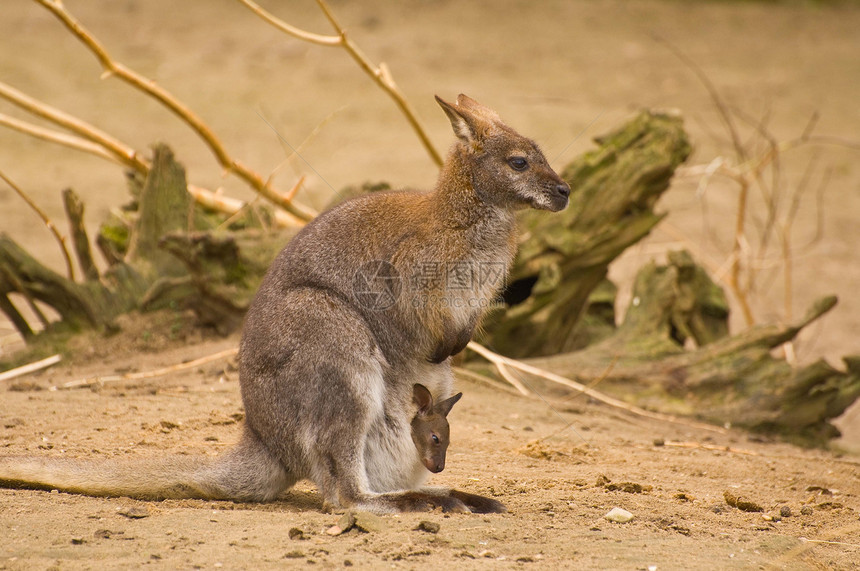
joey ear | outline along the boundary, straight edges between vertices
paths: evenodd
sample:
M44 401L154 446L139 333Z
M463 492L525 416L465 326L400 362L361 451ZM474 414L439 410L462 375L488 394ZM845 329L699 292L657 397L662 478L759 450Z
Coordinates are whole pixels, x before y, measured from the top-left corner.
M444 417L446 417L452 408L460 399L464 394L460 392L440 402L434 407L436 411Z
M429 390L423 385L415 383L413 387L413 403L418 406L418 415L426 416L433 408L433 399Z
M486 130L490 127L490 123L483 118L481 113L474 113L483 106L466 96L461 94L455 104L448 103L436 95L435 98L448 117L454 132L461 141L470 145L477 145L483 137Z

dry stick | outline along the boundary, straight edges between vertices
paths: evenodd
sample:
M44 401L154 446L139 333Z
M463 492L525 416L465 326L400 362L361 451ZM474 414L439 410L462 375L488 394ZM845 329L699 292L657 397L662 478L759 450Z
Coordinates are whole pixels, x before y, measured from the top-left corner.
M292 26L270 13L251 0L238 0L267 22L285 33L301 40L319 45L333 47L341 47L346 50L364 72L382 89L393 99L416 133L425 149L437 166L441 166L444 161L431 142L412 107L395 82L387 66L383 62L376 66L347 35L345 31L337 21L327 4L322 0L317 0L322 11L337 33L333 36L315 34Z
M102 147L122 163L139 172L147 172L150 165L135 150L94 126L36 99L35 99L0 81L0 97L1 97L37 116L44 118ZM61 142L47 137L40 137L55 142ZM89 149L75 146L81 150L89 151Z
M60 362L62 357L58 354L57 354L50 357L0 373L0 382L10 380L17 377L46 368Z
M40 139L92 154L133 169L145 175L150 171L150 164L141 154L128 145L88 123L44 103L0 82L0 96L30 112L77 133L80 137L45 128L1 114L0 125L5 126ZM228 214L234 214L248 204L237 199L218 197L211 191L196 186L188 185L188 192L199 203L208 208ZM294 226L299 219L278 207L274 214L276 223L281 226ZM297 186L285 194L286 199L291 199Z
M92 154L121 165L126 164L102 146L85 139L54 130L38 126L34 124L19 120L4 114L0 113L0 126L4 126L36 138Z
M747 203L749 191L749 180L742 176L739 180L740 187L732 252L735 256L729 273L729 285L739 303L747 325L751 326L756 322L749 304L747 292L743 290L740 284L741 262L741 251L743 246L745 232ZM664 45L683 63L694 73L709 94L730 136L739 164L747 162L748 155L741 140L740 136L729 109L716 87L701 67L673 44L664 38L654 36L655 40Z
M154 370L136 373L130 373L122 375L97 376L68 382L61 385L51 387L50 390L77 388L112 382L147 379L162 376L211 362L219 359L233 357L238 353L238 348L232 348L207 356L201 358L176 365Z
M647 418L658 420L723 434L727 433L726 429L703 423L683 420L672 416L646 410L617 399L613 398L572 380L553 373L498 354L475 342L471 342L466 346L494 364L499 363L534 375L578 391L592 398L610 406Z
M230 156L219 139L214 134L206 123L189 108L167 91L152 80L141 75L111 58L99 41L67 11L59 0L35 0L55 15L95 56L105 71L102 77L115 76L157 100L181 119L199 135L223 168L246 182L259 194L274 204L289 212L301 220L306 221L312 220L316 213L291 201L285 201L281 195L257 173Z
M510 394L518 396L523 396L520 392L506 385L500 383L496 380L484 375L475 372L465 368L455 366L451 368L455 374L472 380L497 390L501 390Z
M830 531L821 536L826 539L809 539L805 537L797 537L802 543L775 560L768 564L768 568L777 569L784 569L786 564L791 560L801 555L813 547L817 544L848 546L851 547L860 547L860 544L832 541L828 538L843 536L850 536L860 529L860 524L854 523Z
M74 269L70 254L67 248L66 239L59 231L51 220L43 210L17 185L11 180L0 170L0 179L4 180L39 216L58 242L66 263L68 279L74 282L75 278Z
M694 442L663 441L662 446L683 448L688 449L701 449L715 451L719 451L752 456L762 456L758 452L728 446L712 445Z

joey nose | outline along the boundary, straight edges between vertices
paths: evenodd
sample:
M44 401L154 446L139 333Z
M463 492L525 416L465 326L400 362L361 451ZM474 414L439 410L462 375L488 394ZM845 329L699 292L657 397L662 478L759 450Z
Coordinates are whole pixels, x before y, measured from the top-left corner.
M571 190L569 184L565 182L560 182L562 183L557 184L555 188L557 193L563 197L568 198L570 194Z

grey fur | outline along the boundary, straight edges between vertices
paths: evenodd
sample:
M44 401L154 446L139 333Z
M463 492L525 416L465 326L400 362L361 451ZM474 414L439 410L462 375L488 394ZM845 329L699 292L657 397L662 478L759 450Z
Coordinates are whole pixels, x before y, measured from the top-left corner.
M461 94L454 105L437 98L458 136L432 193L407 191L374 194L348 201L315 218L276 257L248 312L239 352L241 393L247 416L243 437L236 448L213 461L168 459L151 470L131 470L117 463L0 458L0 483L49 487L87 494L145 497L195 497L259 501L270 500L302 478L315 481L328 508L353 506L378 512L419 510L440 505L444 510L487 512L505 511L498 501L454 490L419 488L428 473L412 439L410 424L415 415L412 386L419 382L441 401L451 398L452 380L449 357L465 348L482 314L499 292L516 249L515 210L528 207L557 211L567 206L569 187L549 166L536 144L502 123L496 113ZM460 282L414 279L418 269L429 267L460 271ZM357 293L356 284L378 287L385 305L370 304Z

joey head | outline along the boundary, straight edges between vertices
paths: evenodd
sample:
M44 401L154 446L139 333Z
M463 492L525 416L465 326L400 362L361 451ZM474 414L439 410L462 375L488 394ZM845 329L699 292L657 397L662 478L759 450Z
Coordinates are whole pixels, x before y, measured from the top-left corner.
M411 435L422 463L430 472L437 473L442 471L445 466L447 448L450 442L450 429L447 416L453 406L462 397L462 393L458 393L447 399L435 403L430 391L423 384L414 384L413 389L413 402L418 408L417 412L411 423Z

